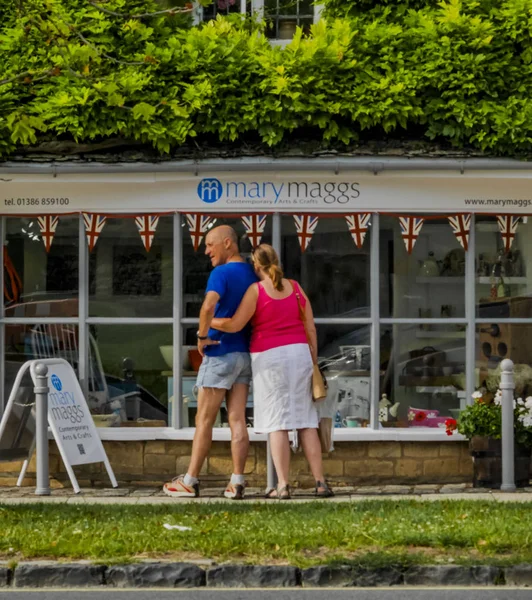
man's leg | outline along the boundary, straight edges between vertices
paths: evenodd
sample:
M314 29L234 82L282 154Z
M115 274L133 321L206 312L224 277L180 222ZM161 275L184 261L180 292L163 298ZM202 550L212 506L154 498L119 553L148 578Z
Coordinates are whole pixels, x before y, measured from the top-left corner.
M199 387L198 396L198 408L196 418L196 429L193 441L191 458L188 469L187 474L179 476L163 486L163 491L168 495L174 497L197 497L199 493L198 477L212 442L212 429L219 409L227 390L222 388Z
M196 428L193 440L191 457L187 473L192 477L198 478L202 467L212 444L212 429L223 400L228 390L217 388L200 387L198 393L196 421Z

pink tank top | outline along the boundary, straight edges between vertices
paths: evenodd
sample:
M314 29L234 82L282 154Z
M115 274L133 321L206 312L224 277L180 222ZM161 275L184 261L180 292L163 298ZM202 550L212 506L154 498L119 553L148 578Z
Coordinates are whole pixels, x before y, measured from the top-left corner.
M250 347L250 353L261 352L282 346L307 342L304 325L300 317L297 298L294 290L288 297L281 299L275 299L269 296L260 281L258 287L258 296L255 313L252 319L252 333ZM292 284L299 292L302 308L306 306L306 301L297 283Z

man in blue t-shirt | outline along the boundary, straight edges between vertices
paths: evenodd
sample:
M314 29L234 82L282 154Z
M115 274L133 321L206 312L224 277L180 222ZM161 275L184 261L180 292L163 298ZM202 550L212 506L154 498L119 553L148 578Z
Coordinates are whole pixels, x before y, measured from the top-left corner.
M196 427L189 466L186 474L177 477L162 488L166 494L175 497L199 497L199 475L212 443L212 429L224 397L226 397L229 425L231 429L231 448L233 463L233 474L224 494L227 498L242 499L245 492L244 469L249 447L249 438L245 420L245 411L252 374L249 350L250 329L249 325L237 333L225 333L209 328L213 317L233 317L248 287L259 280L253 268L240 256L236 232L230 226L220 226L211 230L206 237L206 254L210 257L213 268L208 281L205 298L200 311L199 326L197 334L199 351L203 357L197 380L198 394L198 407L196 419Z

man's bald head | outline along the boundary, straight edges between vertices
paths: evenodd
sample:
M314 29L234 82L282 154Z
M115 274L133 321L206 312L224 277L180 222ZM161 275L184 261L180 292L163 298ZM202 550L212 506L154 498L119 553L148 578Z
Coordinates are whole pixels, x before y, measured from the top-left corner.
M222 225L210 230L205 239L206 249L205 254L210 257L212 266L215 267L226 263L230 260L235 260L235 257L239 257L238 237L234 229L227 225Z
M238 249L238 237L234 229L227 225L221 225L210 230L207 236L210 239L215 242L223 242L228 238L233 246L234 244Z

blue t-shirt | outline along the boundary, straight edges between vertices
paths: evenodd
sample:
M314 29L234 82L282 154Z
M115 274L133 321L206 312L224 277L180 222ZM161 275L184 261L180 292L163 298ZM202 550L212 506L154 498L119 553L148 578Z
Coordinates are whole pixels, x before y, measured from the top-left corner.
M229 263L215 267L211 273L207 283L206 292L213 291L219 294L220 298L215 310L215 318L229 318L233 316L238 308L242 299L250 285L259 281L252 266L245 262L229 262ZM219 356L233 352L249 352L249 345L251 329L249 323L238 333L225 333L211 328L208 334L210 339L222 342L218 345L206 346L205 351L208 356Z

